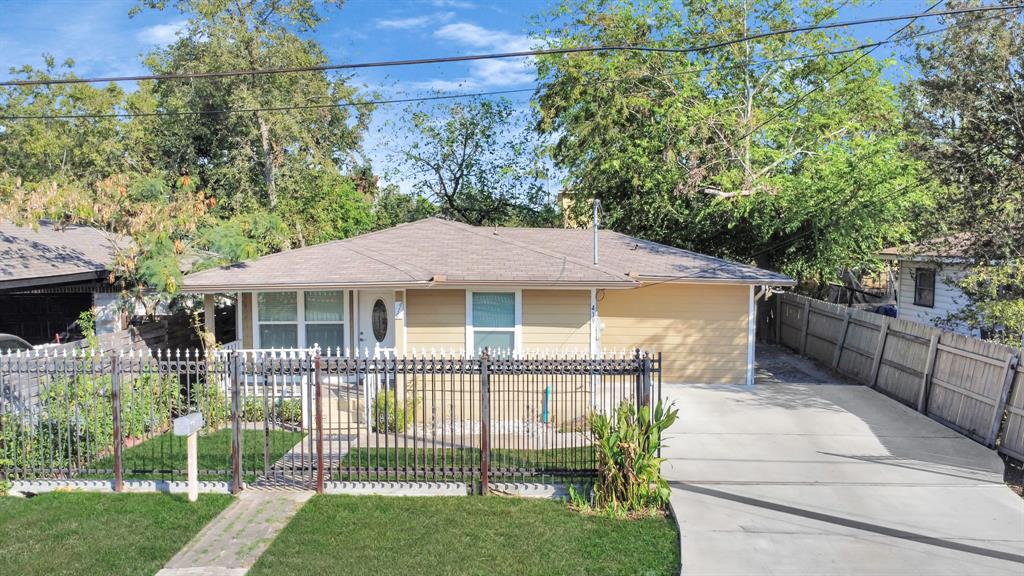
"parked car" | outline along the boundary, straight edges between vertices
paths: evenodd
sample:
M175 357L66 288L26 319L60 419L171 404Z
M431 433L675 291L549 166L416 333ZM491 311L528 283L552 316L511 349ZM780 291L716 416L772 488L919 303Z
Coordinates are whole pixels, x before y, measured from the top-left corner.
M12 334L0 333L0 355L5 354L9 352L13 352L33 349L33 346L21 338Z

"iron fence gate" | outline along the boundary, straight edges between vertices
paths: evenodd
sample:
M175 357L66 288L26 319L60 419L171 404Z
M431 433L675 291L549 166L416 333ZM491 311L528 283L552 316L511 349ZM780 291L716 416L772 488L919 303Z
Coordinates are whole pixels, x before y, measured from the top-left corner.
M184 480L185 443L170 432L174 417L200 410L207 423L199 442L200 480L229 483L234 492L247 485L296 487L323 490L326 483L378 481L451 481L468 483L474 491L487 491L492 482L557 482L583 480L595 474L596 463L588 416L596 412L609 413L624 401L648 406L661 395L661 357L639 353L587 357L475 356L358 357L317 350L254 350L242 351L107 355L87 353L56 356L35 352L0 357L0 475L7 478L112 479L117 490L126 480Z

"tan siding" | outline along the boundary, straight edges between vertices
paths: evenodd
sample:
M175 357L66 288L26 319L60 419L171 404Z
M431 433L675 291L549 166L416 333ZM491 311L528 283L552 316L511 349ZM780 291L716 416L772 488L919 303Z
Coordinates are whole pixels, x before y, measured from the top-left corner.
M241 298L241 307L240 312L242 315L242 347L248 349L254 347L252 305L252 293L242 293Z
M531 353L553 350L585 354L589 352L590 344L590 291L571 290L522 290L522 342L524 351Z
M461 290L440 289L430 290L420 290L407 290L406 329L409 350L426 351L433 350L449 352L465 350L465 292Z
M627 349L639 347L664 354L664 381L669 382L700 383L744 383L746 378L748 339L749 287L736 285L706 285L663 284L628 290L604 290L599 298L598 311L603 327L601 334L601 347L606 350Z

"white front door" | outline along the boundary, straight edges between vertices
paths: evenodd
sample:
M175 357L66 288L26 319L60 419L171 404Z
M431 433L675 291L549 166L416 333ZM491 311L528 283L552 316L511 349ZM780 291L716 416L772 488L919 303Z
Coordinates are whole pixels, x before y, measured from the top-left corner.
M393 291L359 291L358 296L358 324L357 343L358 353L363 354L365 350L372 354L376 351L391 352L395 346L394 303L394 296Z

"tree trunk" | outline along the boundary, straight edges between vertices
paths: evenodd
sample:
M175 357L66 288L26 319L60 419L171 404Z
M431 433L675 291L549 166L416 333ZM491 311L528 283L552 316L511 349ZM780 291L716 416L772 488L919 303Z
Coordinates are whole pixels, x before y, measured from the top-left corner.
M274 156L272 144L270 139L269 128L265 121L259 113L255 113L255 117L259 128L261 142L261 146L263 169L263 177L266 188L268 202L271 209L276 208L277 200L274 164Z

